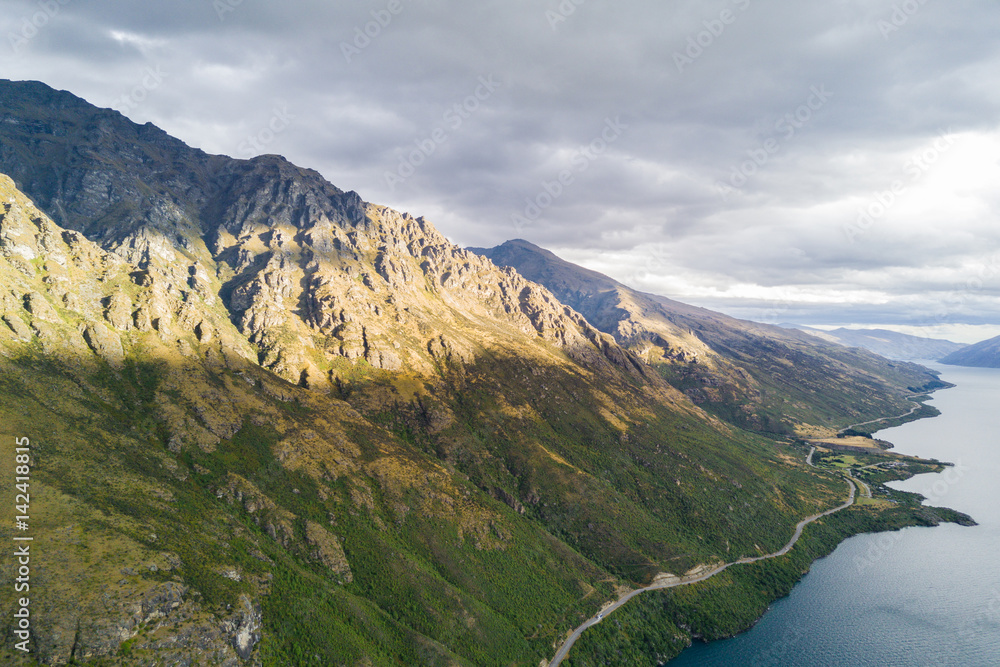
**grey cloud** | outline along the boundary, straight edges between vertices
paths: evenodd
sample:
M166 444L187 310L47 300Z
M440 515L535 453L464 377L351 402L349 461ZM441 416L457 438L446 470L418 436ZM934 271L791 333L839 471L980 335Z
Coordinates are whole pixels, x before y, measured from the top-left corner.
M993 229L999 197L978 184L963 195L978 212L943 216L898 205L853 241L844 233L877 193L905 175L906 158L943 132L997 135L1000 10L980 2L924 3L914 15L894 15L894 1L809 3L732 0L664 3L587 0L562 17L559 2L402 0L389 15L390 0L357 3L224 1L222 12L209 0L146 4L116 0L97 3L69 2L20 55L2 59L6 77L38 79L108 105L140 82L146 67L162 66L169 77L126 114L138 122L153 121L192 145L240 156L281 104L295 119L261 151L279 153L374 201L431 217L448 237L469 245L490 245L519 235L546 246L576 250L619 279L669 284L635 269L635 259L657 255L657 270L719 289L736 284L836 293L880 289L893 303L800 302L787 312L812 322L912 320L912 312L939 308L957 275L1000 241ZM524 227L510 220L568 167L576 150L598 137L605 119L620 116L630 127ZM953 317L1000 322L996 298L1000 276L987 275L982 289L956 307ZM746 315L774 311L749 297L709 299L696 291L668 295ZM444 120L446 112L475 93L481 75L503 82L456 126ZM401 183L385 179L439 127L447 133ZM14 0L0 19L0 35L8 35L38 4ZM930 171L910 192L933 187L943 203L963 201ZM718 186L748 164L745 184L726 194ZM817 87L833 94L802 117ZM112 30L146 41L114 40Z

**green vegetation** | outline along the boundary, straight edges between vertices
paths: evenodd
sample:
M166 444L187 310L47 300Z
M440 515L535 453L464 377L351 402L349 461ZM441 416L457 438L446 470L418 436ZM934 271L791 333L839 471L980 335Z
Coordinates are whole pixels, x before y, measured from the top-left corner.
M549 655L553 642L611 598L618 582L646 583L659 571L681 572L711 559L776 551L801 517L837 502L843 483L801 466L802 450L738 431L726 442L707 423L654 407L643 422L632 420L626 435L607 418L594 418L608 407L580 378L555 366L544 370L550 399L540 404L516 379L535 368L517 359L498 360L466 372L464 390L451 399L454 425L434 433L430 416L411 403L373 414L368 431L347 430L371 465L390 456L402 466L440 477L439 460L455 467L456 474L407 490L376 482L363 490L347 477L319 477L280 460L286 438L329 416L330 403L300 390L290 401L266 398L267 376L247 387L270 418L246 420L232 436L207 449L188 447L176 454L168 449L167 427L156 415L157 396L182 405L190 394L233 385L229 371L202 369L201 387L178 388L170 361L130 360L118 371L101 363L88 371L63 365L34 352L7 363L3 377L6 420L15 431L43 421L52 429L38 444L42 464L36 467L38 482L98 509L90 550L144 550L154 560L166 544L180 565L138 575L143 586L182 581L205 611L224 616L243 593L261 601L264 621L260 650L266 664L350 664L367 656L375 664L533 664ZM847 534L903 524L909 506L850 524L829 521L818 547L797 547L785 565L747 566L691 591L642 597L587 634L573 653L575 664L596 664L628 646L627 656L673 655L689 641L687 627L708 638L738 631L794 582L812 559ZM305 538L305 520L324 525L341 540L354 580L345 586L311 558ZM290 515L288 535L219 493L235 473ZM819 453L816 465L854 468L858 477L875 485L905 474L903 468L862 468L895 457ZM133 637L119 646L119 661L144 660L163 628ZM937 464L905 459L906 471L940 469ZM378 388L355 381L358 403ZM91 561L84 559L69 568L93 576ZM441 501L468 505L468 513L449 511ZM226 569L241 573L239 581L219 575ZM618 404L622 420L636 408Z
M831 466L843 469L850 468L858 465L858 458L852 455L839 455L837 456L822 458L821 463Z
M930 397L925 395L915 397L911 399L919 404L917 410L905 416L882 419L870 424L859 425L844 431L843 435L847 436L856 435L870 438L876 431L897 427L916 420L935 417L941 413L935 406L925 403Z
M539 369L516 359L504 359L467 372L465 389L450 400L457 421L435 434L413 403L377 413L366 431L347 429L362 454L356 465L389 465L362 489L357 478L314 474L280 460L290 435L316 429L339 406L299 389L289 401L266 397L267 374L251 385L226 370L181 366L152 352L120 368L68 366L35 352L4 363L5 419L12 431L33 432L37 422L50 425L37 442L36 482L101 511L89 517L88 550L146 553L141 559L176 563L135 575L136 586L147 589L170 582L183 583L203 611L224 617L244 593L264 605L261 653L270 664L349 664L366 656L377 664L537 664L566 629L593 613L622 579L643 584L659 571L682 571L721 553L773 549L798 518L840 493L840 485L782 461L783 448L756 436L736 433L733 447L707 424L654 406L643 422L627 416L642 404L618 406L620 419L630 419L627 435L600 414L609 400L592 394L584 380L555 366L544 370L551 399L539 404L529 390L498 392L498 386L518 387L517 376ZM174 453L158 407L163 399L212 419L209 406L191 398L238 387L247 410L238 431L210 447L188 446ZM322 524L341 540L354 580L345 586L310 557L304 522ZM252 513L220 492L234 474L249 481L277 509ZM122 642L117 659L141 661L153 655L148 646L173 628L166 625ZM102 575L85 559L70 562L68 570L114 583L117 569ZM57 542L42 541L40 559L69 556ZM431 483L395 488L415 472ZM358 382L354 395L363 401L369 390ZM98 600L67 598L85 609ZM284 534L278 510L290 512ZM439 467L442 460L456 468L453 475ZM240 580L219 575L231 569ZM58 535L58 522L44 532ZM250 419L255 409L268 417Z

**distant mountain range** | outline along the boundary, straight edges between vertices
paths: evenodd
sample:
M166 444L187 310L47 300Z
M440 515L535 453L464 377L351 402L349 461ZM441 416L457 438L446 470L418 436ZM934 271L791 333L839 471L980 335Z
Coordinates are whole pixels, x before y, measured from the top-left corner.
M1000 336L967 346L941 359L941 363L952 365L974 367L1000 368Z
M801 325L781 325L786 327L800 330L827 341L850 347L864 348L889 359L916 361L936 361L965 347L965 345L942 339L929 338L910 335L884 329L856 329L840 328L832 330L823 330Z

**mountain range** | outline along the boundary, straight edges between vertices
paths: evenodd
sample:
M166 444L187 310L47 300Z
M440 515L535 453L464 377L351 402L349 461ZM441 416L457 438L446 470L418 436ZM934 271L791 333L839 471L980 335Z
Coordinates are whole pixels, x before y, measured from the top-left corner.
M12 612L2 618L4 664L537 665L549 658L566 633L612 598L663 573L681 574L712 563L773 552L785 544L799 519L842 503L843 480L808 466L795 436L905 412L914 397L945 385L929 369L640 293L520 240L477 252L453 245L427 220L371 203L276 155L240 160L204 153L163 132L39 82L0 82L0 436L31 441L31 656L14 649ZM652 662L672 656L696 635L713 636L750 624L782 587L730 592L725 629L695 605L685 615L649 626L646 654ZM845 533L929 522L903 508L868 508ZM14 563L3 561L0 605L13 610ZM11 543L13 520L5 515L0 535ZM3 479L15 478L8 456Z
M925 361L938 361L950 354L962 349L965 345L947 340L910 335L884 329L857 329L839 328L831 330L824 330L797 325L786 325L790 328L800 329L820 338L846 346L863 348L889 359Z

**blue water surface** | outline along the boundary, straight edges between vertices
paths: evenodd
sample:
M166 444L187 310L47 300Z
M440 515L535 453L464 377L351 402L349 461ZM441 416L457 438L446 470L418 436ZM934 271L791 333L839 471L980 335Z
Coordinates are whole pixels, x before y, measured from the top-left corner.
M958 386L935 393L933 403L943 415L879 432L879 437L895 443L897 452L954 462L956 467L940 474L921 475L892 486L928 496L926 504L949 507L968 513L980 523L976 528L948 524L935 528L910 528L899 532L857 536L844 542L831 555L817 562L788 598L776 602L754 629L733 639L707 644L698 642L670 663L670 667L749 666L829 667L843 665L899 666L952 665L959 667L1000 666L1000 370L960 368L929 364L942 372L942 378Z

